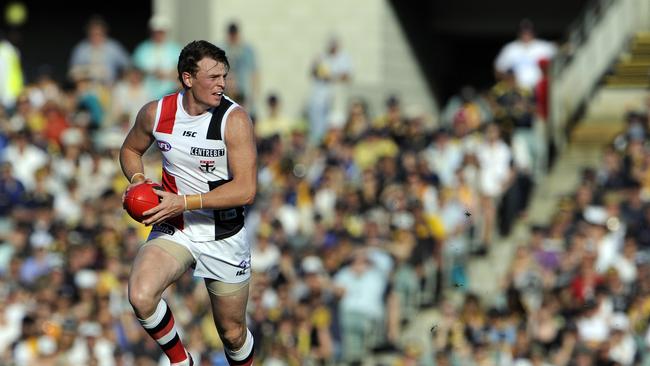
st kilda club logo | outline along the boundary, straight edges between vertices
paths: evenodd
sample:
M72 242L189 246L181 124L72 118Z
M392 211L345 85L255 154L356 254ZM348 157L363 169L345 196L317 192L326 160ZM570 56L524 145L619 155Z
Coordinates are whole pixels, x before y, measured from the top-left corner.
M200 160L200 169L204 172L208 173L212 172L216 169L214 160Z

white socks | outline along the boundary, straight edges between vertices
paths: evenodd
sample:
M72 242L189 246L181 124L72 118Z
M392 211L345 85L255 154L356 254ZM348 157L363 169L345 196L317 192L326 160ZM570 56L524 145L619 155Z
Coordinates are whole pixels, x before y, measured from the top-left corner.
M247 329L246 339L243 345L239 350L235 351L230 350L226 348L223 348L227 356L234 361L243 361L249 357L253 351L253 347L254 343L252 333Z

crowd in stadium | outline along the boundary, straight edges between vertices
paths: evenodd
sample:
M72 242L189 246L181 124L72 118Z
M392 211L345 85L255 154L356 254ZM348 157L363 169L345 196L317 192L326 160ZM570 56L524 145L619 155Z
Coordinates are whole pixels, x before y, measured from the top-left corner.
M359 364L378 351L392 351L398 365L624 365L648 360L650 305L650 152L645 141L650 130L649 110L630 111L627 130L613 142L598 170L585 170L575 194L561 203L549 226L532 226L529 241L520 244L506 274L497 304L487 304L469 291L468 262L486 255L526 212L530 192L546 173L547 67L554 47L535 38L530 24L524 23L521 38L505 47L496 64L498 79L490 90L478 91L466 86L445 105L434 128L430 116L409 112L398 94L388 96L381 110L371 110L361 95L337 101L338 91L354 80L353 62L335 40L303 75L312 79L314 89L301 116L284 116L282 95L258 96L256 54L236 24L229 26L224 44L232 69L227 93L245 106L259 105L254 112L259 164L257 199L246 215L252 244L252 284L248 307L249 325L255 337L256 362L261 365L310 365ZM150 23L152 35L131 53L108 35L105 22L99 18L90 19L86 37L71 51L69 80L61 82L44 73L19 89L3 88L0 128L0 364L31 365L156 365L166 360L156 343L140 328L125 294L130 265L149 229L130 219L122 208L121 195L128 184L117 163L118 150L140 106L177 89L176 61L181 47L166 38L166 19L154 17ZM164 295L173 311L186 345L199 365L226 365L202 283L187 274ZM426 354L400 337L421 309L438 308L441 319L431 333L432 354ZM537 42L542 56L526 71L513 65L521 42ZM159 154L154 150L145 155L150 167L159 167ZM450 292L461 294L460 305L444 295ZM146 174L156 181L161 172L150 170Z

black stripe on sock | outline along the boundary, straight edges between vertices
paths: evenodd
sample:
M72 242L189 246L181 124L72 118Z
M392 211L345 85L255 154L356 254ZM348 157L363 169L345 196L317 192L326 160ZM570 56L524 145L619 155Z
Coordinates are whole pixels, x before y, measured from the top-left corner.
M170 341L163 345L160 345L160 346L164 352L172 348L178 343L180 342L180 339L177 333Z
M172 314L170 309L169 306L166 306L166 311L164 316L160 323L154 327L155 328L149 329L145 328L146 331L151 335L152 335L158 332L164 328L171 320Z

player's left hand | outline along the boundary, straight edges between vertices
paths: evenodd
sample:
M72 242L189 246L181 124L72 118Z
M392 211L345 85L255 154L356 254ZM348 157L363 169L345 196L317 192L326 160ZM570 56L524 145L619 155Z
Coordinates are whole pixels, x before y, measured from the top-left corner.
M155 207L144 212L143 213L144 216L151 216L141 222L147 226L161 223L166 220L179 215L185 210L185 201L182 195L177 194L160 190L154 190L155 193L160 196L160 203Z

